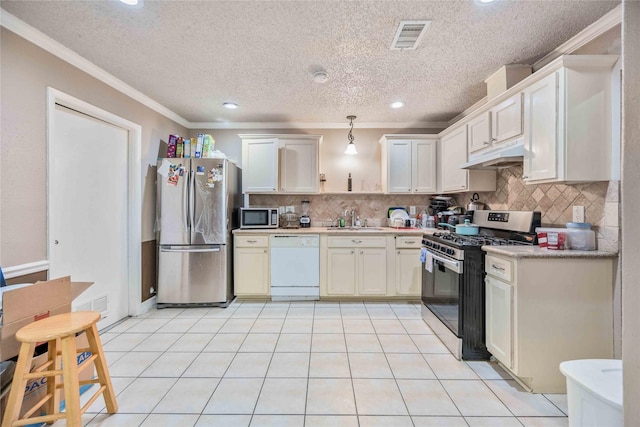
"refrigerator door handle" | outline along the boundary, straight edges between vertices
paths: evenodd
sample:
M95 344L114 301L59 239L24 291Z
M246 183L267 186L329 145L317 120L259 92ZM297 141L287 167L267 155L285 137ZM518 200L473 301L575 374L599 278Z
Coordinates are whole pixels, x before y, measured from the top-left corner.
M186 171L187 175L185 179L185 190L183 194L183 216L184 220L183 222L185 226L185 232L189 232L191 226L189 220L189 178L190 172Z
M161 247L160 250L162 252L166 252L189 253L195 253L216 252L220 252L220 247L206 248L199 249L195 249L192 247L182 247L178 248L170 247Z
M189 220L192 234L191 241L193 245L194 241L194 232L195 226L196 194L196 184L195 180L196 176L195 168L198 166L194 166L194 170L191 171L190 180L190 189L189 193L191 198L189 206L189 213L190 217Z

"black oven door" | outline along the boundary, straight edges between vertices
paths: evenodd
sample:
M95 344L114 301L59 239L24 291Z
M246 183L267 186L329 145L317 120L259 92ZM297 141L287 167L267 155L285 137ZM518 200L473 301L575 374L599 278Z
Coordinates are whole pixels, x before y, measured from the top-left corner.
M426 263L430 263L431 269L427 265L423 265L422 277L422 300L425 306L453 332L459 338L463 337L461 328L463 312L460 308L460 296L462 295L463 277L463 262L439 255L427 250L428 254Z

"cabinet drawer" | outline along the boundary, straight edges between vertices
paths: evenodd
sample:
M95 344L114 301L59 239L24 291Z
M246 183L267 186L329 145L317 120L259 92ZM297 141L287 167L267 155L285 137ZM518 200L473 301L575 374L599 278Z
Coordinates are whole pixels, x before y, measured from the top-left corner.
M421 240L422 242L421 236L415 235L417 236L397 236L395 240L395 248L421 248Z
M495 277L503 280L509 282L513 282L513 262L502 258L498 258L490 255L487 255L485 259L485 269L486 273Z
M382 236L377 237L369 236L363 237L355 235L353 236L334 236L328 237L328 247L365 247L369 248L374 247L386 247L386 237Z
M234 242L236 247L268 247L268 235L262 235L260 236L234 236Z

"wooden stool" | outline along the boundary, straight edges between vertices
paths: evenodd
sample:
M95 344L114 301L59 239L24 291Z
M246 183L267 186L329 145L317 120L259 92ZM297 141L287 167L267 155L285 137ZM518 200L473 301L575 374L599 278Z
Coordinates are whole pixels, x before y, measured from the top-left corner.
M8 402L2 423L2 427L22 426L38 422L45 422L50 424L59 419L65 419L68 427L82 427L81 416L92 403L103 393L108 413L117 413L117 404L96 324L100 317L100 313L89 311L81 311L61 314L37 321L22 328L16 333L16 339L22 343L19 354ZM47 395L34 405L23 417L19 418L26 385L28 380L47 376ZM29 372L36 343L48 342L48 361ZM80 385L100 383L100 388L81 409L80 405ZM90 365L94 361L98 379L79 381L78 372ZM76 333L86 332L89 349L76 349ZM60 414L57 389L64 388L65 412ZM93 354L78 366L77 362L77 352L89 351ZM46 403L46 416L30 417ZM57 360L61 354L62 368Z

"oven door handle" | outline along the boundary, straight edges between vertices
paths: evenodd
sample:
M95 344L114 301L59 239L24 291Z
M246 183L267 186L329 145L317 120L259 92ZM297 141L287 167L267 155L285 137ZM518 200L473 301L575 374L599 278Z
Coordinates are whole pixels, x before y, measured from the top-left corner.
M427 251L432 257L435 261L438 261L445 265L445 267L446 267L459 274L463 273L463 267L461 262L456 260L452 260L445 258L442 257L430 251Z

